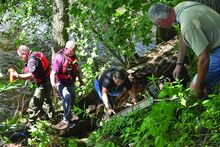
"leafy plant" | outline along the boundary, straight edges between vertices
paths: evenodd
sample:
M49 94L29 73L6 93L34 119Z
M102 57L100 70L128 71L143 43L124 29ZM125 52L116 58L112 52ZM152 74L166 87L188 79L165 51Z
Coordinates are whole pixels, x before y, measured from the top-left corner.
M51 142L50 143L50 138L48 133L46 133L48 129L49 125L47 121L37 121L36 124L35 124L31 126L30 127L29 132L31 133L31 137L33 137L28 139L28 144L31 145L37 145L41 147L42 147L48 146Z
M19 83L18 84L10 83L6 84L8 85L4 84L1 84L0 87L0 92L5 91L12 89L14 89L19 87L23 84Z
M10 25L9 29L3 33L5 37L10 38L10 36L13 36L16 40L16 45L25 44L39 45L38 44L39 38L42 38L43 42L47 40L49 40L51 34L50 27L50 23L52 19L52 1L32 0L14 0L12 1L6 1L2 2L0 12L1 16L5 16L3 17L2 17L0 22L4 25Z
M158 78L156 77L155 76L153 73L151 77L147 77L148 81L149 79L150 84L152 84L156 86L157 84L157 82Z
M147 9L151 3L146 3L143 1L138 1L134 0L130 1L123 1L125 2L119 0L115 1L96 1L96 2L89 0L85 1L79 0L74 0L70 8L70 13L74 18L73 22L71 23L69 31L74 33L74 36L76 36L77 40L83 40L83 38L89 39L93 45L101 47L100 49L105 51L107 55L113 55L113 59L119 61L117 62L126 67L129 65L130 59L132 59L135 51L134 48L134 44L136 41L144 39L144 43L149 44L151 35L148 38L144 32L149 32L152 26L152 24L149 25L149 21L146 15ZM135 41L131 40L135 35Z
M199 145L203 146L208 145L218 144L220 140L219 137L219 95L210 95L208 100L202 100L191 96L189 89L185 89L180 85L180 81L176 81L172 83L167 83L159 94L163 101L155 103L147 109L138 111L135 111L124 117L118 117L108 121L104 125L101 129L94 132L90 135L88 145L94 145L99 144L103 142L109 141L115 143L115 145L124 146L132 145L133 146L156 146L160 147L165 146L192 146ZM201 133L204 127L209 133L203 134ZM174 100L170 99L170 101L166 101L164 100L169 97L172 98L179 98Z
M126 117L118 117L114 118L111 120L106 122L102 128L101 130L95 131L90 135L88 145L93 146L93 145L102 144L104 139L104 142L111 142L117 145L127 145L132 142L134 138L137 134L136 135L135 129L137 129L139 125L140 126L143 119L147 114L148 110L143 110L145 111L136 111L130 114Z
M19 123L19 122L22 118L20 117L22 116L16 115L12 117L7 119L6 121L2 122L1 126L0 127L0 137L2 142L3 140L2 144L3 142L6 143L10 143L11 141L11 139L18 129L19 130L24 130L24 125ZM12 132L14 133L11 133Z

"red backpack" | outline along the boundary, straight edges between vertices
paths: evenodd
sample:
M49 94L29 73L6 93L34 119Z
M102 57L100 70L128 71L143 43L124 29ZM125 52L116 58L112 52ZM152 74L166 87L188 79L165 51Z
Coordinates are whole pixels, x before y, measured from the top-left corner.
M39 52L35 52L35 54L36 58L40 59L42 64L43 71L46 73L46 77L49 77L50 73L50 66L48 61L46 57L43 53Z
M39 52L33 52L31 55L31 57L34 57L40 59L42 66L43 71L45 74L47 79L48 77L49 79L50 71L50 66L48 61L46 57L43 53ZM36 83L40 83L44 80L40 77L36 77L38 78L35 78L36 82ZM28 71L28 69L26 65L23 70L24 73L27 73Z

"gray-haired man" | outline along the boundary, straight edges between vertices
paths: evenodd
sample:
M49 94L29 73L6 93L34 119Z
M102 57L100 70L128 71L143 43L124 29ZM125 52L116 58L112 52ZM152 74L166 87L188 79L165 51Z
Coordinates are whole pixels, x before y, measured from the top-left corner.
M49 63L46 57L43 53L39 52L34 52L29 49L26 45L22 45L17 49L17 53L20 59L25 62L24 66L23 73L19 74L15 71L13 76L18 79L25 80L29 80L35 83L36 84L36 88L34 94L29 103L29 107L27 111L29 115L29 123L30 125L34 123L38 117L42 115L44 117L50 117L52 118L55 114L50 94L50 85L49 81L50 69ZM48 108L48 112L44 112L43 105L47 107Z
M181 29L181 33L179 41L180 45L176 68L174 70L173 74L174 78L178 78L179 75L182 68L182 63L186 54L187 46L193 49L193 50L198 57L198 72L195 76L191 83L191 89L196 92L197 96L201 97L208 94L208 92L216 83L220 78L220 26L220 15L209 7L201 3L189 1L180 3L173 8L166 5L162 3L156 3L151 6L148 12L149 17L152 22L159 26L163 28L168 28L172 26L176 22L180 24Z

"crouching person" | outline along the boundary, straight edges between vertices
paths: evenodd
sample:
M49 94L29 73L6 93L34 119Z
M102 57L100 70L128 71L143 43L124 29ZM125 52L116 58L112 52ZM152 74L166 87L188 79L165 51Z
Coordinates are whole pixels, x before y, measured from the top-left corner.
M103 74L98 75L94 83L95 88L102 102L103 102L109 116L115 114L115 112L113 109L115 98L117 96L124 90L124 88L128 91L133 103L133 104L137 104L136 96L132 87L132 84L128 77L128 76L125 70L123 69L114 68L110 68L102 73Z

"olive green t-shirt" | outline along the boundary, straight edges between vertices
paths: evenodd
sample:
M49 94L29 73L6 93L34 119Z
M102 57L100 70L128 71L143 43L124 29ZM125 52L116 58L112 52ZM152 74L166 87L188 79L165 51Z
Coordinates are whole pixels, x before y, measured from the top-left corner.
M177 22L180 24L181 28L181 33L183 37L183 39L187 46L191 47L197 56L199 56L206 48L210 51L215 48L219 46L220 46L220 15L215 11L209 7L203 4L196 2L188 1L190 2L183 2L179 4L174 8L177 15Z

